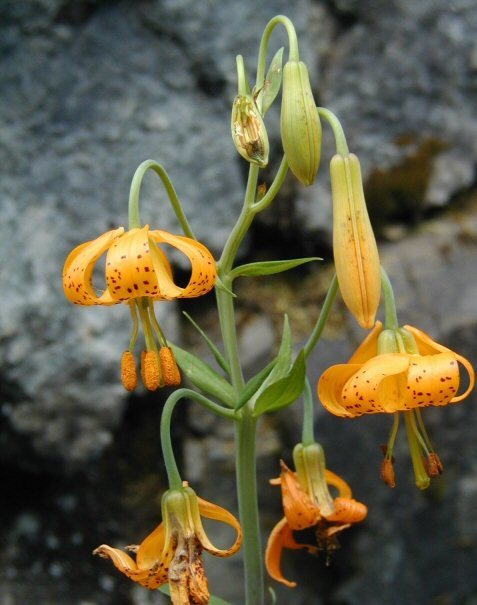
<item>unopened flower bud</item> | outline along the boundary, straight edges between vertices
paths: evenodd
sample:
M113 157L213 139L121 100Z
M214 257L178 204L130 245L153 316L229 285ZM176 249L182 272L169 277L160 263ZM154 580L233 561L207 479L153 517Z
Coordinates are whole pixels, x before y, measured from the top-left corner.
M231 126L232 137L237 150L242 157L249 162L256 164L262 168L268 165L269 145L268 138L264 122L252 96L238 94L234 101L232 109Z
M136 388L138 380L134 357L131 351L128 350L123 353L121 359L121 381L124 387L128 391L132 391Z
M381 288L381 276L379 256L374 234L369 218L365 201L359 159L353 154L344 155L338 154L332 158L330 167L333 199L333 244L335 265L339 286L345 304L363 328L370 328L374 325L376 313L379 305Z
M156 391L162 384L159 357L157 351L143 351L142 355L141 374L144 386L150 391Z
M160 364L163 382L165 386L179 386L181 383L181 377L179 369L172 350L170 347L162 347L159 352Z
M321 125L311 89L307 67L303 62L289 61L285 65L283 71L283 84L281 118L281 134L283 147L287 161L292 172L303 185L311 185L314 181L319 167L321 150Z

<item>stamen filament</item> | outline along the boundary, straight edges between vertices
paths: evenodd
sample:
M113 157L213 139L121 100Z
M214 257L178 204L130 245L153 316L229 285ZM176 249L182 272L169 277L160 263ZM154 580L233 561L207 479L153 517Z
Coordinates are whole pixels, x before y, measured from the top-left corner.
M129 347L129 351L133 352L137 340L138 332L138 321L136 307L136 303L133 299L129 301L129 306L131 313L133 325L130 342Z
M393 424L391 428L390 435L388 440L386 452L385 457L390 460L392 459L393 451L398 430L400 421L400 416L399 412L395 412L393 416Z
M148 313L147 312L147 303L142 298L137 304L143 328L147 351L157 351L157 347L154 340L154 337Z
M416 486L422 490L427 488L430 483L430 479L425 468L421 454L421 450L412 426L413 418L410 412L405 412L405 419L408 439L413 466Z
M148 303L149 315L153 327L156 333L161 346L167 347L168 345L166 338L159 324L155 315L154 308L154 304L152 299L148 299Z

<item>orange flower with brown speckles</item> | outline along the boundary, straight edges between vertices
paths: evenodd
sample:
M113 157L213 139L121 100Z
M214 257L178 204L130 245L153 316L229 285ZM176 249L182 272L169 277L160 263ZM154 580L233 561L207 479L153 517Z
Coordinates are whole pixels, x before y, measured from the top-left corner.
M137 338L138 312L144 330L146 350L142 357L141 374L146 388L154 390L161 386L176 386L180 381L180 375L173 355L155 316L153 305L154 301L197 297L208 293L214 286L217 274L214 258L210 252L202 243L187 237L174 235L162 230L151 230L147 225L141 228L134 228L125 232L123 227L109 231L96 239L79 245L67 257L63 271L63 287L67 299L75 304L88 306L129 303L134 323L133 332L129 349L123 354L121 371L122 383L128 391L133 390L137 383L137 372L132 352ZM190 262L191 270L189 281L183 288L174 282L171 267L161 244L171 245L185 255ZM93 273L99 260L105 252L105 289L98 293L93 282Z
M267 571L272 578L289 587L295 587L297 583L284 578L281 569L281 558L283 549L304 549L313 554L323 551L327 557L339 547L336 537L338 533L348 528L354 523L362 522L367 515L367 506L353 499L349 485L337 475L328 470L313 476L309 473L313 465L296 469L301 472L292 471L281 461L281 476L277 479L272 479L269 483L281 486L283 507L285 515L272 530L266 549L265 560ZM294 532L309 529L314 527L316 536L316 545L298 543L295 539ZM314 448L317 444L302 447L300 452L301 443L294 450L295 463L303 454L303 450ZM338 496L333 499L328 494L328 498L323 497L328 484L338 489ZM313 484L324 484L319 487L320 503L316 497L316 490L311 489ZM310 461L316 457L316 452L311 450L311 457L305 450L305 457Z
M105 558L110 558L115 566L130 579L149 589L156 589L169 582L171 599L174 605L207 605L210 598L207 579L201 557L202 549L218 557L227 557L233 555L241 547L242 535L240 524L230 512L197 496L185 481L181 489L170 489L164 495L162 501L163 521L140 545L126 547L130 552L135 553L135 559L122 550L105 545L101 545L92 553ZM209 540L202 525L201 516L207 518L223 522L233 527L237 534L236 540L231 548L224 550L216 548Z

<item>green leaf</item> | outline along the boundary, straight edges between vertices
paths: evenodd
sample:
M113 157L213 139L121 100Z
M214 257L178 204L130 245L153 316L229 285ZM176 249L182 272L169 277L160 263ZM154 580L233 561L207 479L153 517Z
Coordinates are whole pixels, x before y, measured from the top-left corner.
M265 115L275 99L279 91L282 79L282 59L284 48L282 47L277 51L272 60L264 81L264 83L257 96L257 103L261 110L262 115Z
M253 396L262 384L273 368L276 363L276 359L274 359L257 374L248 381L237 404L236 403L235 409L236 411L242 408Z
M289 270L306 263L324 259L317 257L307 257L305 258L271 261L257 262L239 266L234 269L231 273L232 277L235 278L241 276L260 276L276 274Z
M211 595L209 601L209 605L231 605L231 604L218 597ZM169 584L163 584L159 589L162 593L168 596L170 596L170 591Z
M175 345L171 344L176 360L181 369L193 385L222 402L230 407L234 407L235 401L235 397L233 387L225 379L206 363L199 358Z
M230 371L229 364L220 351L213 342L187 312L183 310L183 315L185 316L201 335L204 339L209 347L215 358L219 366L230 376Z
M267 412L279 410L291 404L299 397L303 390L306 376L306 364L304 351L302 350L297 357L293 365L291 370L287 376L275 382L263 391L256 401L253 413L255 417Z

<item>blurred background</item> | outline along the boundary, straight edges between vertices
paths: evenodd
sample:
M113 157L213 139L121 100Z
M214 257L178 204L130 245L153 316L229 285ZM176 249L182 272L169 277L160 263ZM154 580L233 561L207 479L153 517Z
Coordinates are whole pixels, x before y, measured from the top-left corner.
M93 558L90 551L103 542L117 546L138 542L159 523L161 493L166 487L158 436L161 407L167 393L128 395L119 384L119 360L131 333L127 308L76 308L65 301L60 276L66 254L75 246L127 221L128 188L135 169L142 160L153 157L167 168L196 233L217 255L240 210L247 165L232 148L229 111L236 91L235 54L242 53L252 81L260 36L267 21L277 13L287 14L297 26L302 59L307 62L317 101L339 115L352 151L360 156L371 217L380 240L383 264L393 279L401 322L415 325L477 363L477 3L473 0L274 0L269 2L210 0L2 0L0 4L0 205L0 335L1 347L0 468L2 485L0 539L0 605L139 605L165 602L165 598L131 583L108 562ZM358 605L477 605L477 415L474 396L455 408L426 410L425 418L447 471L424 494L416 490L403 432L396 448L397 487L392 491L379 481L380 444L386 442L391 419L376 416L349 422L329 416L317 406L317 436L326 448L328 467L350 481L356 497L370 506L367 522L346 532L329 568L322 559L291 551L285 553L284 574L299 583L294 591L276 586L279 604ZM335 147L326 131L317 184L305 189L290 176L272 207L257 220L240 254L243 261L317 255L325 260L288 275L237 282L240 343L247 372L260 370L276 347L284 312L288 312L297 347L312 329L331 278L331 215L328 164ZM232 427L194 405L184 406L174 419L174 444L184 475L202 496L236 511ZM291 464L291 449L300 438L301 405L262 419L258 459L264 540L282 514L279 491L267 482L279 473L279 458ZM345 360L364 336L339 301L309 367L313 383L327 366ZM180 312L185 309L215 336L219 336L212 295L199 300L155 305L167 337L208 355ZM242 601L241 559L215 560L205 556L211 591L237 604ZM142 197L142 217L156 228L178 229L156 175L146 177ZM281 156L277 110L266 115L272 150L264 180L270 183ZM224 546L232 537L212 525L210 532ZM276 30L270 54L287 41L283 31Z

